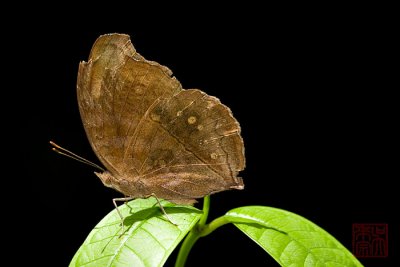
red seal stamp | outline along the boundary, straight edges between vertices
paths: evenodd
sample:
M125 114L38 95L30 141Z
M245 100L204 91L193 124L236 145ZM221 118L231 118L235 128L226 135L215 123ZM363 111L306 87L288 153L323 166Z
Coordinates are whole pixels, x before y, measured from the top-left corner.
M388 224L364 224L354 223L352 229L352 244L353 254L358 258L373 258L388 257Z

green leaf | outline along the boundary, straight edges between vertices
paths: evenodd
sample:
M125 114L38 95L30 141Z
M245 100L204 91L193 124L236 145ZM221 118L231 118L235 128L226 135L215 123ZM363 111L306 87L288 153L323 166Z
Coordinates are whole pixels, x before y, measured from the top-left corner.
M124 232L122 235L121 220L115 209L99 222L99 223L90 233L73 258L69 266L101 267L102 266L116 267L125 266L162 266L174 249L184 237L190 229L194 226L201 216L202 212L195 208L188 206L179 206L166 201L160 201L173 224L163 215L157 202L153 197L146 199L136 199L120 206L119 209L124 218Z
M283 210L275 208L259 206L249 206L234 209L228 212L224 217L231 222L265 250L282 266L344 266L348 267L357 266L362 266L360 262L338 241L328 233L310 221L296 214Z

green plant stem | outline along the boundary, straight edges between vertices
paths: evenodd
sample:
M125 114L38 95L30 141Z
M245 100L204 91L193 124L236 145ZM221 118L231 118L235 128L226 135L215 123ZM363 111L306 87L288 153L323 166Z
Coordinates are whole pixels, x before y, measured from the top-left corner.
M187 257L190 251L194 244L200 237L194 230L191 230L184 240L178 254L177 259L175 263L175 267L184 267Z
M230 222L223 216L220 217L214 220L209 224L206 224L209 212L210 198L209 196L205 196L203 204L203 214L196 226L191 230L184 240L180 249L178 255L175 265L175 267L184 267L186 260L191 249L198 239L209 234L218 228Z
M204 197L203 202L203 214L198 223L199 228L200 227L203 227L206 223L208 218L210 202L210 196L208 195Z
M203 237L208 235L218 228L226 224L231 223L231 221L229 221L224 217L226 216L222 216L220 217L215 219L210 223L204 226L199 233L199 237Z

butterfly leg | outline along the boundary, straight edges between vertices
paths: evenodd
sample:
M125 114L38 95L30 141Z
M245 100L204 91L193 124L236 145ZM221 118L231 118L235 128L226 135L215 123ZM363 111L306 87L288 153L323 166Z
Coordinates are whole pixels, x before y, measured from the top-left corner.
M126 203L126 202L135 198L132 197L125 197L121 198L115 198L112 200L115 207L119 216L120 216L121 220L122 233L121 236L124 232L124 219L125 219L120 212L118 208L118 206L116 202L118 201L122 201Z
M160 208L162 212L165 216L169 222L176 226L177 226L177 224L173 223L165 211L162 205L161 204L161 203L155 193L151 193L151 194L146 197L146 198L150 197L154 197L157 201Z

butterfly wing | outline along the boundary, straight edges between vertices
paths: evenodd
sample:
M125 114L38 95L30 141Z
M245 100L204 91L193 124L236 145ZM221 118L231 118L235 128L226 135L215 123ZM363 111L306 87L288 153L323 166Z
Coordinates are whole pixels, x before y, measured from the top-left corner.
M177 200L182 199L199 198L205 195L234 188L243 189L243 183L241 178L237 177L239 171L244 169L245 164L243 140L240 135L240 127L228 107L224 106L217 98L209 96L200 90L192 89L182 91L171 97L163 100L153 108L146 120L146 131L153 134L141 134L137 143L143 143L145 150L136 145L130 146L133 155L141 154L146 156L142 158L142 165L140 171L141 179L146 186L157 189L159 195L163 195L164 198Z
M126 195L139 196L149 193L155 193L161 198L185 201L201 197L208 194L232 188L243 189L243 181L236 176L244 167L244 147L239 125L228 108L220 103L218 99L198 90L183 90L168 68L144 59L134 49L127 35L102 35L95 43L88 62L81 62L78 77L78 100L82 119L89 140L95 153L111 174L124 182L124 187L115 187Z
M90 143L97 156L110 173L117 176L125 175L126 164L130 164L133 170L139 167L133 162L125 162L123 158L133 137L137 134L141 126L140 122L151 105L158 99L172 95L182 90L179 82L175 79L170 77L171 73L169 69L154 62L146 61L136 52L127 35L114 34L100 36L92 48L88 62L81 62L79 66L77 88L78 103L82 121Z

